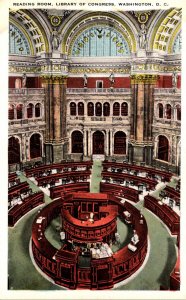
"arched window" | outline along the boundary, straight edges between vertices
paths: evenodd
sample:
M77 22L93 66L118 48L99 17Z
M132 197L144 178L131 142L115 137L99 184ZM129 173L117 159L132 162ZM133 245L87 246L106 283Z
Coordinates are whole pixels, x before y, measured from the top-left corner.
M171 119L171 106L172 105L168 104L166 106L166 117L167 119Z
M9 54L25 55L29 55L31 54L29 44L27 39L20 29L18 29L15 25L11 24L9 26Z
M121 105L121 116L128 116L128 104L125 102L124 101Z
M176 108L176 117L178 121L181 121L181 109L180 105L177 105Z
M23 106L24 105L20 104L18 105L17 105L16 109L17 115L17 119L22 119L23 117Z
M76 103L72 102L70 104L70 114L71 116L75 116L76 114Z
M20 78L16 78L15 83L15 88L17 89L21 89L22 85L22 82Z
M93 154L104 154L104 134L100 131L99 130L93 133Z
M126 154L126 134L124 132L120 131L119 131L115 133L114 138L114 154Z
M105 116L109 116L110 114L110 104L107 102L103 104L103 115Z
M11 164L20 163L20 143L18 138L12 137L10 139L9 137L8 144L8 163Z
M35 158L42 157L42 145L41 138L40 134L36 134L38 133L34 134L33 134L30 139L30 157L31 159Z
M120 114L120 104L117 102L115 102L113 106L113 116L119 116Z
M167 138L165 136L161 135L159 136L158 145L158 159L166 161L168 161L169 157L169 142Z
M27 118L32 118L33 117L33 113L34 105L30 103L29 105L28 103L27 110Z
M173 46L173 53L177 54L181 53L182 43L182 36L181 31L180 31L175 40Z
M108 25L104 25L98 24L84 30L76 39L72 47L72 56L82 57L86 57L109 56L124 56L130 54L130 49L128 43L122 34L114 28L116 26Z
M35 117L40 117L41 115L41 104L39 103L38 102L35 106Z
M13 120L15 118L14 113L14 106L13 105L9 105L8 116L9 116L9 120Z
M84 104L81 102L79 102L78 105L78 115L83 116L84 114Z
M96 102L96 114L95 112L96 116L102 116L102 105L99 101L97 104Z
M72 147L72 153L83 153L83 135L79 130L78 132L77 130L73 132L71 137Z
M163 118L163 106L160 102L158 105L158 116L159 118Z
M88 116L94 116L94 104L91 102L89 102L88 105Z

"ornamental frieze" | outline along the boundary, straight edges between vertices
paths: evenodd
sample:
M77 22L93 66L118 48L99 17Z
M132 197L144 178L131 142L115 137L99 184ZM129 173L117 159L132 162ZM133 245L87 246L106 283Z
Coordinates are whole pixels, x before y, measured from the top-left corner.
M142 83L142 84L144 83L155 84L159 78L159 75L151 74L134 74L136 75L131 75L131 84L138 84Z
M97 73L111 73L110 68L69 68L69 73L76 74L80 74L84 73L88 74ZM112 68L112 71L113 73L128 74L130 73L130 68Z

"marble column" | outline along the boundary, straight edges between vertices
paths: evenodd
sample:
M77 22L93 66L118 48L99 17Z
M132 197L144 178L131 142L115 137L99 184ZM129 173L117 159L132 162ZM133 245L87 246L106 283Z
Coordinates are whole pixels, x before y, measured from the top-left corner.
M158 78L157 75L144 74L138 75L131 75L132 102L131 105L131 126L130 141L131 145L130 154L133 159L129 158L130 161L134 161L139 162L145 161L147 164L151 164L152 157L151 152L152 154L152 133L153 113L154 109L153 92L154 86Z
M84 129L83 136L83 149L84 147L83 151L85 158L87 155L87 130Z
M114 141L113 136L113 132L114 131L110 130L110 156L114 155L113 154L113 149L114 151L113 146Z
M46 127L45 144L46 158L46 162L60 162L63 158L63 140L66 136L66 86L67 80L64 76L56 75L47 75L42 78L43 82L43 86L45 89L46 98L45 113Z

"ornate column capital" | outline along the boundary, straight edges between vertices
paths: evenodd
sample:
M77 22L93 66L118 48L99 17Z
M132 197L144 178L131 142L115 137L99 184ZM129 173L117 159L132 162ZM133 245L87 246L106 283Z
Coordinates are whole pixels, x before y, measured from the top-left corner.
M42 75L40 76L44 83L57 84L65 84L63 85L67 84L67 80L68 76L64 75L55 75L47 74L49 75L45 74L47 75Z

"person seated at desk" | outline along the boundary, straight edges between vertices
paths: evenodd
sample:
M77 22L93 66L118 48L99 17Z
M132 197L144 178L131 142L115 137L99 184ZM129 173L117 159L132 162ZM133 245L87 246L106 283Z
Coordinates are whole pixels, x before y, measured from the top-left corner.
M131 241L135 246L139 241L139 237L137 233L136 234L136 230L133 230L133 238L132 236Z

